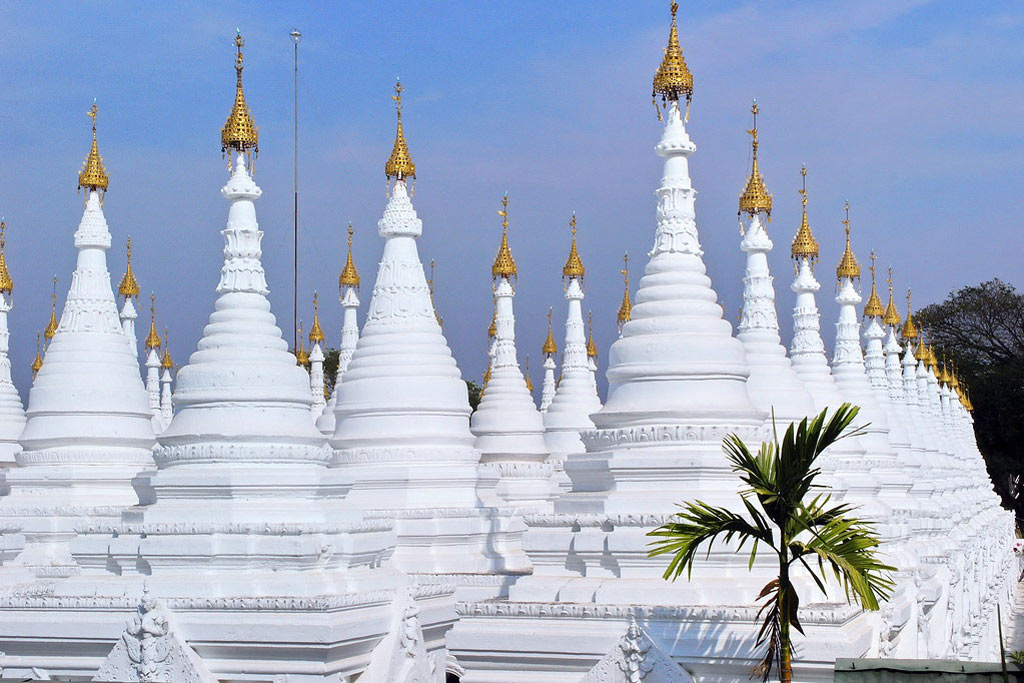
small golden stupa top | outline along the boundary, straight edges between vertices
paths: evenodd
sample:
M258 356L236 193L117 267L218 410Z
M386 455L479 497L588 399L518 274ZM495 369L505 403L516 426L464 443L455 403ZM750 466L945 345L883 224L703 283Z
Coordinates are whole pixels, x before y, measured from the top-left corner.
M819 246L810 228L807 215L807 200L806 182L807 170L805 165L801 167L802 187L798 192L801 196L802 212L801 224L791 246L791 257L795 259L806 258L812 263L819 258Z
M402 119L402 94L403 88L400 81L396 79L395 90L396 94L391 98L396 102L397 120L397 126L395 140L392 152L385 166L385 171L387 179L403 180L416 177L416 169L410 155L404 135Z
M629 275L628 264L629 260L628 253L623 255L624 267L620 272L624 277L624 291L623 298L618 311L617 319L620 329L623 324L631 319L632 302L631 302L629 286Z
M48 342L53 339L58 328L58 322L56 314L57 296L56 291L57 278L55 274L52 279L53 285L52 298L51 315L47 325L44 331L44 336Z
M939 382L947 386L952 387L952 376L949 369L948 359L943 359L941 366L941 371L939 377Z
M930 341L927 347L928 358L929 358L928 364L938 378L938 366L939 362L938 357L934 349L934 344Z
M304 367L309 365L309 356L305 346L305 339L301 320L298 326L297 336L300 344L299 348L295 353L297 362L299 365Z
M759 170L758 161L758 149L759 145L757 124L756 120L759 108L755 99L750 110L753 116L753 128L746 131L752 136L752 171L746 182L745 187L739 198L739 207L738 214L747 213L752 216L760 212L765 212L770 220L770 216L772 208L772 195L767 191L762 174Z
M586 345L587 353L588 357L595 358L598 356L598 349L597 349L593 334L593 314L591 310L588 314L588 337Z
M911 291L908 287L906 299L907 301L907 316L901 331L901 336L908 341L918 337L918 331L912 317L911 298Z
M876 255L873 249L870 253L871 264L869 268L871 274L872 286L870 295L864 309L864 316L871 318L883 316L885 313L878 295L876 285L876 276L875 265Z
M13 291L13 281L11 277L6 263L5 250L5 242L6 222L0 219L0 292L10 295Z
M161 361L161 367L166 370L173 369L174 365L173 361L169 352L168 330L165 328L163 343L164 352Z
M313 297L314 316L309 335L309 340L311 344L321 343L324 342L325 338L318 316L318 294L315 290Z
M960 391L960 383L956 371L956 366L950 361L950 386L959 393Z
M582 279L585 273L585 269L577 250L576 233L576 216L574 211L570 221L571 234L572 236L570 253L563 269L563 277L573 278L573 277Z
M553 334L552 318L553 314L553 308L549 308L549 311L547 315L548 321L548 331L546 339L542 347L542 353L548 356L551 356L557 353L557 346Z
M893 327L898 327L902 320L894 303L893 290L893 269L889 266L887 279L888 289L888 303L882 320L885 325Z
M487 331L489 339L495 339L497 331L496 323L497 303L496 298L494 304L494 309L492 315L492 319L488 327Z
M96 121L98 108L95 101L87 113L92 120L92 141L90 150L83 164L78 177L78 189L83 188L105 192L109 184L109 177L106 171L103 160L98 151Z
M530 376L529 369L529 357L527 354L525 357L524 369L523 373L526 386L528 392L533 393L533 384Z
M517 277L517 266L511 253L508 241L508 194L506 193L503 198L502 203L502 209L497 212L502 218L502 226L503 232L500 246L492 266L492 276L495 280L500 277L509 278Z
M151 325L145 341L145 348L154 350L161 347L161 341L155 325L155 294L151 293L151 304L150 308L151 314Z
M127 298L132 297L137 298L140 291L138 283L132 270L131 261L132 247L130 235L126 243L126 270L118 288L119 295Z
M842 222L844 226L846 235L846 246L841 260L837 268L837 277L840 281L844 278L859 279L861 272L860 267L851 249L850 236L849 205L847 201L844 205L846 217Z
M927 358L927 351L924 340L923 335L918 337L918 344L916 349L914 349L914 355L915 359L921 362L925 362Z
M348 230L348 238L347 240L348 250L346 262L339 276L339 287L342 288L347 286L354 287L358 287L360 283L360 277L354 264L352 248L354 231L351 223L349 223Z
M693 92L693 77L685 62L679 42L676 14L678 9L678 4L673 1L671 5L671 12L672 18L668 43L665 49L663 59L653 79L652 94L652 103L655 107L660 121L662 116L661 109L658 105L657 98L661 95L661 108L667 106L669 102L677 102L681 96L685 96L686 102L686 119L688 120L689 107Z
M41 352L41 342L42 334L37 332L37 347L35 356L31 366L34 377L39 371L43 364L43 360Z
M435 319L439 326L443 328L443 319L438 312L434 301L435 283L435 260L431 258L430 265L430 276L427 282L431 305L434 310L435 315Z
M250 110L245 99L242 80L244 41L239 30L235 37L236 55L235 63L236 77L236 91L234 103L221 133L221 148L223 153L230 149L241 151L252 149L254 153L258 153L258 130L253 121Z

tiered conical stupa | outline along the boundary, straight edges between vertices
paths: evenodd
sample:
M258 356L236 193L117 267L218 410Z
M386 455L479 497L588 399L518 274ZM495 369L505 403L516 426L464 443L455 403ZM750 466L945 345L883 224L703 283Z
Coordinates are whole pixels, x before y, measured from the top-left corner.
M469 427L470 408L467 389L436 318L416 241L424 229L411 202L408 181L417 177L401 124L402 86L396 85L398 124L393 151L385 167L391 193L377 232L385 240L376 281L361 335L340 387L335 409L337 429L330 443L335 448L334 465L355 481L348 498L376 519L394 521L397 534L396 565L424 581L435 581L440 574L488 596L502 593L509 573L526 571L530 566L518 543L522 523L499 515L494 508L483 507L477 495L478 467L481 456Z
M313 320L309 334L309 338L311 349L309 357L310 365L310 371L309 378L312 403L311 411L314 422L320 417L326 405L324 373L324 363L325 357L322 347L325 337L319 320L318 299L318 294L314 292L313 304L314 308Z
M353 259L352 246L354 230L350 223L348 229L348 252L345 264L339 276L339 299L343 309L343 318L341 330L337 370L335 378L334 390L316 423L317 429L327 437L333 436L336 427L335 410L338 391L358 342L359 334L357 313L360 302L358 294L360 278Z
M557 387L555 377L557 346L553 334L553 326L552 322L553 310L549 308L548 315L548 333L541 350L545 359L543 365L544 375L540 405L540 413L546 413L555 395Z
M475 445L482 453L480 470L482 481L494 481L495 488L489 495L496 495L499 503L533 511L548 510L556 492L552 479L552 464L547 462L543 419L532 399L519 365L515 341L515 320L513 311L514 281L519 274L508 241L508 198L506 194L499 213L502 217L502 239L492 267L495 307L495 335L492 360L487 388L476 411L472 414L471 428L476 437Z
M39 576L64 576L78 572L68 547L76 525L87 519L116 518L122 508L135 504L138 499L131 480L142 470L152 467L153 428L135 353L125 341L106 262L111 237L100 202L110 183L97 145L95 103L89 111L92 122L92 144L77 182L86 194L85 211L74 237L77 261L63 311L46 351L45 360L30 391L17 468L6 475L11 493L0 500L0 515L18 516L26 547L13 564Z
M126 269L118 288L118 295L124 299L119 315L124 333L128 339L132 349L137 353L137 339L135 331L135 321L138 315L135 305L140 291L139 285L133 272L131 263L132 247L130 235L126 242Z
M13 280L8 269L6 257L6 222L0 219L0 468L9 467L15 464L15 456L21 449L19 442L26 420L24 408L19 394L12 381L9 348L10 334L8 324L8 313L13 309Z

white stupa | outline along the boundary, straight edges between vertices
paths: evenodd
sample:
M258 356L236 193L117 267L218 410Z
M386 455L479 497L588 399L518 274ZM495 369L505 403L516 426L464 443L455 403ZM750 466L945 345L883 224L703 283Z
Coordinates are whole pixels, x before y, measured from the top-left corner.
M118 294L123 300L122 307L119 314L119 318L125 335L128 339L131 348L137 353L137 340L135 328L135 321L139 315L135 306L140 290L131 265L131 258L132 248L130 235L126 242L126 269L118 287Z
M348 224L348 252L345 264L339 276L339 299L343 309L343 314L338 359L338 365L335 378L334 390L316 423L317 429L326 436L333 436L336 427L335 408L339 388L357 345L359 334L357 313L360 302L358 294L360 279L352 256L353 226Z
M325 337L319 320L318 295L315 291L313 300L314 308L313 322L310 328L309 337L311 348L309 356L309 363L310 371L309 378L312 401L311 412L315 423L322 414L326 406L324 372L324 364L325 356L322 347Z
M552 480L553 466L547 459L543 419L534 403L519 365L515 341L515 321L513 307L515 292L513 284L518 272L508 241L508 195L502 201L502 239L492 267L494 282L495 320L495 335L488 381L480 404L472 416L471 429L476 437L475 445L482 453L480 469L481 481L494 481L494 493L499 503L533 511L550 510L550 502L557 493Z
M145 362L146 374L145 386L148 398L148 402L155 430L159 432L160 410L160 364L161 358L160 353L161 341L155 323L155 294L151 294L150 312L151 322L147 336L144 342L146 358Z
M139 372L136 353L125 340L106 263L106 251L112 243L100 201L110 183L97 147L96 129L96 104L88 111L93 120L92 144L77 183L86 191L86 208L73 240L79 254L62 315L46 351L45 360L30 390L25 425L20 441L23 450L16 455L19 467L6 474L11 493L0 500L0 515L18 516L26 546L13 564L41 576L64 576L79 571L68 553L68 543L73 536L75 523L85 518L114 517L138 500L131 481L142 470L152 467L151 449L155 440L146 395Z
M548 310L548 333L541 350L545 360L542 366L544 370L541 399L539 408L541 413L546 413L556 393L557 384L555 378L557 347L553 333L552 321L553 309Z
M528 571L529 564L518 543L522 523L483 505L477 496L478 467L481 456L470 430L468 392L436 317L416 243L423 226L411 202L407 181L417 176L402 129L400 83L396 87L398 122L395 144L384 171L391 182L389 199L377 229L385 241L376 281L359 341L338 392L335 412L337 429L330 443L335 448L334 464L355 480L348 499L377 519L394 520L398 538L395 561L400 568L432 582L439 575L450 576L465 588L493 596L502 592L509 573Z
M10 334L8 324L8 313L13 309L13 281L7 266L5 250L6 230L6 222L0 219L0 468L13 466L15 462L15 455L22 449L18 441L25 426L25 412L18 392L12 381L9 348Z

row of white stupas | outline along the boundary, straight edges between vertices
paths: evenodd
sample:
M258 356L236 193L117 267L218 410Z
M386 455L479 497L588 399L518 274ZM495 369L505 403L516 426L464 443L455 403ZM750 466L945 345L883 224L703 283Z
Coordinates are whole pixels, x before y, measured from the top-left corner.
M79 256L70 291L23 410L10 378L6 318L12 288L0 244L0 441L13 461L0 502L0 666L5 676L56 674L96 680L413 682L741 681L757 661L754 600L771 568L717 546L688 583L663 581L664 558L648 559L646 532L666 522L684 499L735 506L739 482L726 464L720 441L731 432L753 443L768 438L771 412L784 423L848 401L861 407L868 432L833 449L825 471L831 489L879 523L886 559L899 568L897 592L879 613L849 606L838 589L824 596L805 586L795 679L830 681L836 656L987 658L997 653L995 607L1011 601L1011 515L998 507L955 379L936 365L909 318L903 328L893 302L883 308L872 285L862 340L858 266L848 241L838 270L841 311L831 363L820 336L814 267L818 252L805 209L791 252L797 264L794 340L788 352L780 340L766 226L772 203L758 168L755 118L753 167L739 206L748 219L740 247L747 255L742 321L734 337L702 263L688 163L696 148L684 128L694 83L679 49L674 7L669 42L653 85L665 127L656 151L664 160L654 241L634 302L624 296L620 336L608 352L608 398L602 406L583 329L584 268L574 239L564 271L568 316L557 384L553 335L546 342L541 410L534 402L518 363L513 308L516 269L505 228L494 268L494 331L485 396L472 416L466 390L436 314L415 239L423 232L406 184L416 175L402 129L400 85L396 144L385 169L391 189L378 230L385 243L362 329L357 323L359 277L350 253L340 279L344 311L337 384L324 407L322 330L315 321L310 374L297 364L270 311L254 203L262 195L249 170L259 140L242 89L242 39L237 37L237 95L221 139L233 165L222 193L229 206L217 301L197 348L179 372L170 405L170 362L151 323L142 381L134 329L136 281L126 272L120 316L105 259L111 240L101 201L109 183L95 139L79 180L88 198L74 241Z

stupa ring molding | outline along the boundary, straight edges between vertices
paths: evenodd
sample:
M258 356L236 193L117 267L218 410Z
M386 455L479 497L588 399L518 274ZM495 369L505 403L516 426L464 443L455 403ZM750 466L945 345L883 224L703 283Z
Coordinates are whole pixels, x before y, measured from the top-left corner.
M255 444L240 442L236 444L214 443L192 444L168 446L159 446L153 450L153 458L158 466L172 466L179 463L228 462L289 463L328 464L332 458L332 451L327 445L317 446L302 444Z

